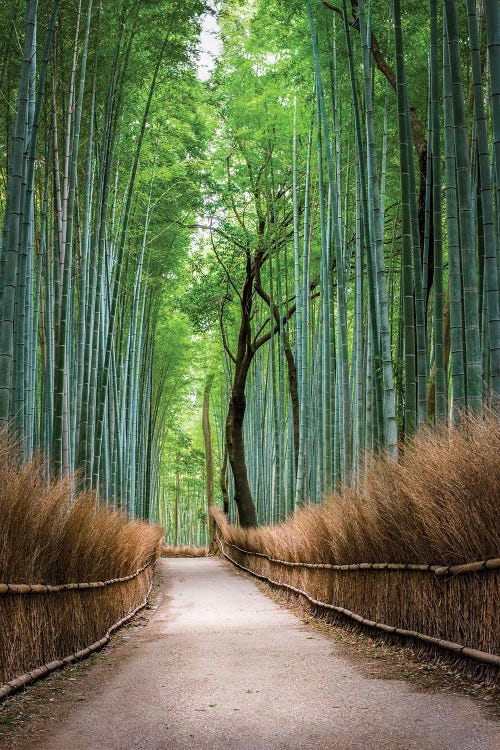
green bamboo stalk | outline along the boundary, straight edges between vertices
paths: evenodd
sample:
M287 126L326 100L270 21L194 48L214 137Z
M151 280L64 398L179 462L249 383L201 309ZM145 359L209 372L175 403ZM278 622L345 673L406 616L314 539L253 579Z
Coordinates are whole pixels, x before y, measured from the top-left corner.
M28 0L26 8L24 51L21 69L13 137L10 154L5 219L2 247L3 278L2 306L0 317L0 428L6 426L10 418L13 405L14 365L14 336L15 306L21 232L20 220L23 197L23 172L25 144L25 125L28 114L32 51L36 32L37 0Z
M431 80L430 91L431 146L432 190L432 218L434 265L434 325L435 417L436 421L445 421L447 414L447 391L444 335L444 290L443 271L441 193L442 186L441 165L440 99L439 82L438 37L437 14L437 0L430 0L430 71Z
M310 199L312 136L312 123L309 132L306 167L304 202L304 220L302 265L301 326L300 334L301 352L298 359L299 363L299 446L295 503L295 507L302 505L305 500L305 495L307 464L307 457L309 448L308 437L307 417L309 404L308 397L307 369L308 355L308 341L307 334L309 326L309 286L310 270L309 266L310 250Z
M500 9L497 0L485 0L484 4L486 20L487 41L491 89L491 115L493 135L493 145L496 193L497 231L497 238L500 238L500 114Z
M500 319L497 253L498 241L496 234L493 200L493 190L491 182L488 127L484 103L480 44L476 14L476 6L473 0L467 0L468 18L472 73L476 137L478 152L482 227L484 238L484 275L487 306L487 321L489 337L487 341L489 352L489 374L494 408L500 407ZM500 12L497 5L497 20L500 24ZM489 64L496 64L493 58ZM500 67L500 54L497 61ZM492 71L492 83L495 78ZM500 97L500 87L497 95Z
M375 258L376 270L378 331L380 339L380 349L384 388L383 415L385 448L392 456L397 457L397 443L398 439L392 365L392 359L384 255L384 214L379 189L376 149L374 112L370 62L369 40L371 39L371 23L365 23L364 0L360 0L359 5L360 30L362 43L367 136L368 174L368 201L371 208L369 216L373 218L373 231L369 234L373 241L373 254ZM356 98L353 106L357 106Z
M448 51L450 60L451 95L453 109L457 180L461 251L463 259L463 307L465 334L465 369L467 388L467 406L477 412L481 412L482 396L482 368L479 327L478 294L476 267L477 259L471 201L471 178L467 144L467 127L462 80L458 23L455 0L444 0Z
M364 290L363 277L363 252L361 219L361 196L359 166L359 155L357 155L356 184L356 229L355 252L355 318L353 346L354 350L353 366L355 374L354 391L353 459L353 476L357 478L361 455L364 450L365 418L365 383L363 321L363 294Z
M413 299L414 292L413 281L413 254L410 178L410 169L407 119L407 102L400 0L394 0L394 18L397 83L398 117L402 220L402 273L404 342L405 410L405 433L409 435L415 430L417 418L417 393L414 306Z
M443 72L444 118L446 173L446 210L449 277L450 314L451 364L452 394L452 412L455 422L466 405L465 361L463 329L462 271L461 268L458 207L456 177L456 164L453 109L451 99L451 82L449 56L446 41L446 19L443 17Z

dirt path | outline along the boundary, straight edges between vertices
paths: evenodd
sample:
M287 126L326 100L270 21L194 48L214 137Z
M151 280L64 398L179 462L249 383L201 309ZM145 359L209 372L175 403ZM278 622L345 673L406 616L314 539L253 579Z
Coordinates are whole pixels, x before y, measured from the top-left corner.
M410 750L496 750L500 745L500 732L471 699L450 694L415 692L409 684L394 680L371 679L362 675L342 652L342 648L263 595L250 580L214 558L164 560L159 563L166 574L162 602L145 628L134 630L112 650L104 668L98 664L87 670L74 685L84 698L64 712L62 722L57 715L57 699L55 695L54 720L37 732L28 750L260 750Z

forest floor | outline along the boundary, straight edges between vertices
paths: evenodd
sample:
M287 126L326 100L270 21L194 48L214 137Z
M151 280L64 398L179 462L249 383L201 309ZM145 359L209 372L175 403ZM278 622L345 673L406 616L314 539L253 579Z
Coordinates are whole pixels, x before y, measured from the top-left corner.
M362 634L349 633L335 626L317 625L279 605L244 575L215 558L160 560L155 602L152 609L115 637L111 645L82 664L69 667L6 701L0 708L0 748L31 750L288 750L379 750L496 750L500 745L500 729L493 719L492 692L456 677L447 668L422 665L401 647L384 645ZM478 694L475 698L459 693L465 690Z

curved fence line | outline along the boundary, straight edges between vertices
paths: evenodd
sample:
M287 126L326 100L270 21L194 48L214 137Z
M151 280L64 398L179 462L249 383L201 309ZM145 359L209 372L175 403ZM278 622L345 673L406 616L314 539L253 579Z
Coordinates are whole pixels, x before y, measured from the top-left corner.
M468 563L447 566L432 564L402 563L366 563L344 564L315 563L287 561L272 557L266 554L245 549L225 540L225 544L245 554L264 558L271 562L291 567L296 567L344 571L367 570L402 570L432 572L437 576L454 575L472 572L479 572L485 570L500 569L500 558L490 558L485 560Z
M463 645L414 631L404 629L367 619L345 608L317 600L312 597L305 591L288 584L273 580L267 576L257 573L239 563L229 556L224 549L224 545L218 534L218 529L216 526L216 536L221 548L222 554L237 567L257 578L267 582L274 586L288 590L305 598L312 604L318 607L339 613L361 624L384 632L415 639L447 651L470 658L476 661L500 668L500 656L470 648ZM258 555L264 557L268 557L260 553ZM227 542L231 546L237 546Z
M146 606L153 586L153 580L151 580L150 586L143 602L107 630L105 635L99 640L87 647L77 652L62 659L53 661L21 675L5 684L0 687L0 702L11 694L43 677L48 674L66 665L74 663L83 659L92 653L100 649L108 643L113 633L131 619L141 610ZM142 569L142 573L151 563L151 562Z
M102 588L111 585L132 580L138 576L155 562L152 558L142 567L133 573L127 576L111 579L105 581L58 584L53 585L47 584L18 584L0 583L0 595L9 594L29 594L34 593L38 594L53 593L62 591L81 590Z

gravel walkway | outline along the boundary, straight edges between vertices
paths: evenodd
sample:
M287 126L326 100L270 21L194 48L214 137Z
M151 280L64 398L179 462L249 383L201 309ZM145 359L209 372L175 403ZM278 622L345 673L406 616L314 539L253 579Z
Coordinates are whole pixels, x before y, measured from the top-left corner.
M165 579L162 602L145 628L135 630L111 652L104 681L92 686L96 676L91 668L81 679L88 682L86 700L73 706L62 722L53 722L32 745L33 750L282 750L499 750L500 732L471 699L450 694L417 692L406 682L363 677L338 645L262 594L250 579L212 558L160 560Z

